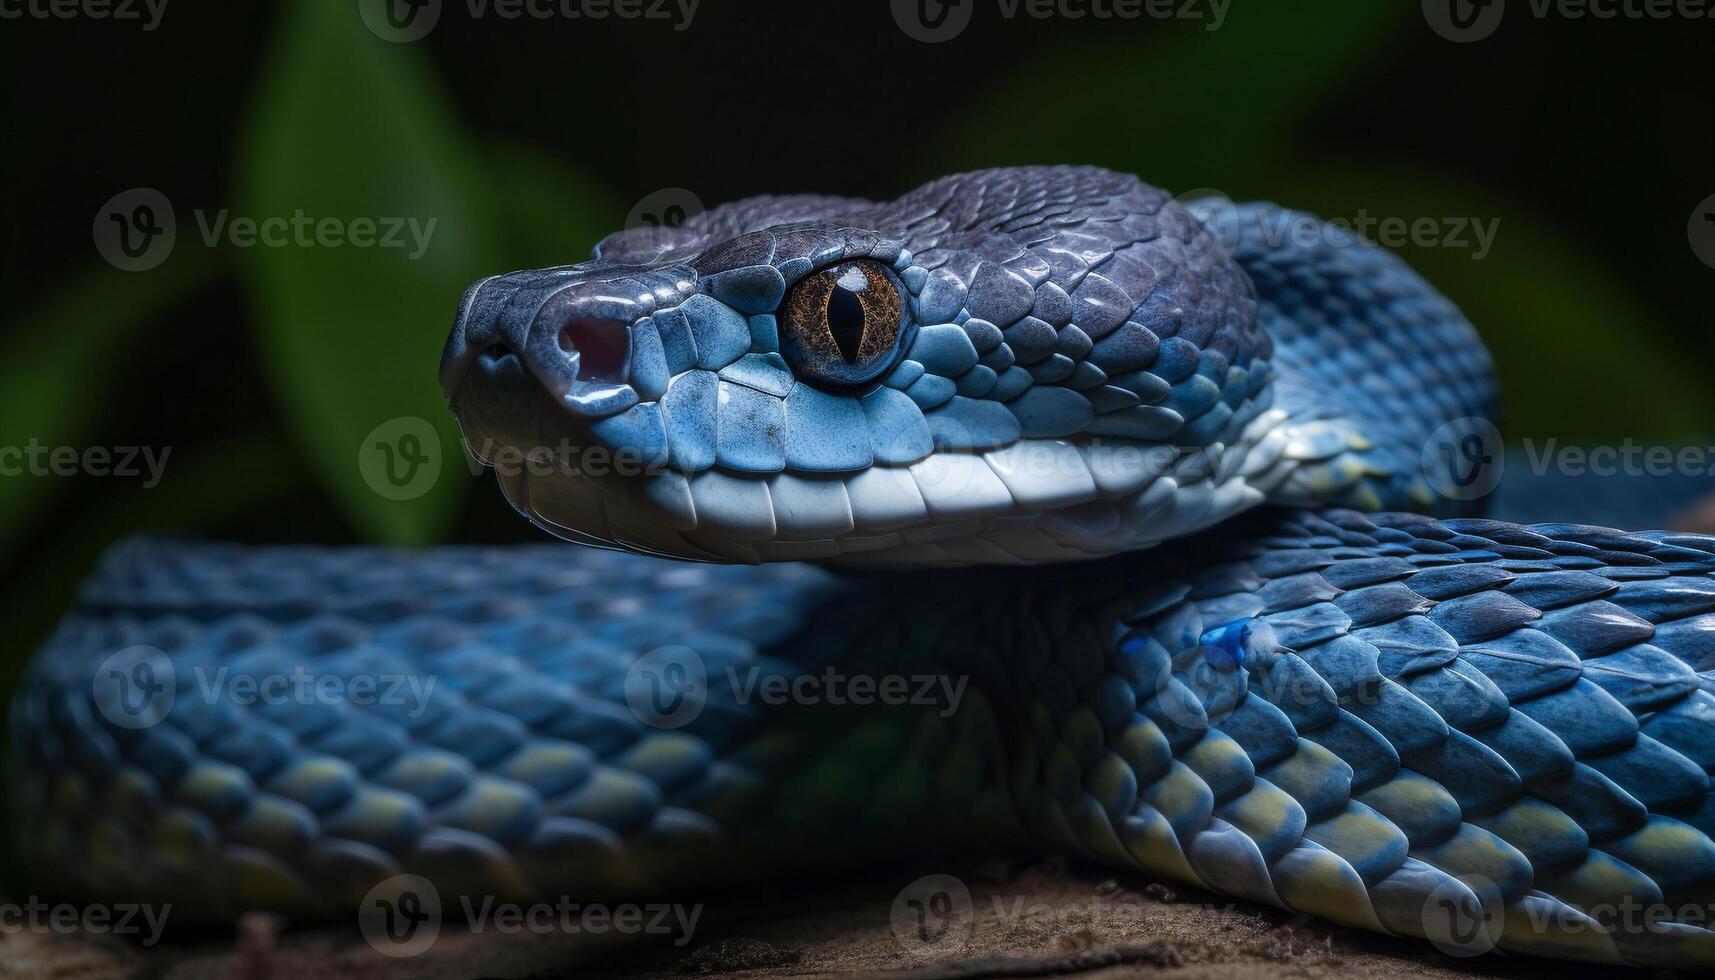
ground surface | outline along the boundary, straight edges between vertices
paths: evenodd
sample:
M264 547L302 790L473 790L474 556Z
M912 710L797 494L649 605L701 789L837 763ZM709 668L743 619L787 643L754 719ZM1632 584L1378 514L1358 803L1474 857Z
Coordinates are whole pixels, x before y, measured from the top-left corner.
M832 881L788 883L762 892L709 897L688 942L681 934L622 940L563 932L501 934L446 922L426 952L397 959L379 954L355 926L292 929L255 917L226 934L178 935L150 950L103 937L10 932L0 935L0 977L108 978L272 980L293 977L413 978L718 977L907 975L917 980L1060 976L1088 977L1157 976L1170 980L1295 977L1462 978L1563 978L1576 967L1495 957L1457 960L1425 944L1396 941L1130 877L1111 878L1098 869L1068 868L1056 862L991 862L909 870ZM970 890L970 915L929 943L911 922L910 884L929 871L950 872Z

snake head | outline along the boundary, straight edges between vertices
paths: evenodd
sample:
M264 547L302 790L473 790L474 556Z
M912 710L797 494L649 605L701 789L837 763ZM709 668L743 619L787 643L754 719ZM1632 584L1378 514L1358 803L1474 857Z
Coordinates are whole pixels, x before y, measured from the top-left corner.
M935 181L889 204L828 197L755 198L711 210L674 229L639 229L608 237L588 262L486 278L466 290L442 360L442 383L473 454L494 466L510 502L544 528L569 539L661 555L713 561L831 560L909 564L965 564L1079 559L1150 545L1215 522L1261 499L1242 477L1254 424L1268 407L1271 345L1258 324L1249 281L1205 227L1166 194L1127 176L1091 168L1029 168L964 174Z

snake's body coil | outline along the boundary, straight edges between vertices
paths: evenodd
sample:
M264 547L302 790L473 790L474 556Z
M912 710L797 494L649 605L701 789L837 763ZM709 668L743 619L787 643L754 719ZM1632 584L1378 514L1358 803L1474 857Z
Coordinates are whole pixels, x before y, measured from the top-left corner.
M1046 847L1383 932L1530 953L1632 964L1715 964L1715 806L1708 774L1715 769L1715 539L1354 511L1452 509L1422 451L1436 429L1492 410L1488 358L1454 308L1385 252L1326 229L1313 243L1269 234L1300 217L1262 206L1187 212L1132 178L1091 170L1032 169L949 177L888 205L823 198L760 199L710 212L682 230L609 239L595 262L486 280L467 294L442 372L471 443L527 447L558 433L659 461L644 476L502 475L512 502L557 533L669 556L746 561L804 558L891 565L1014 565L949 571L832 572L805 565L717 566L562 548L417 554L132 544L111 553L26 679L12 713L16 812L38 875L65 892L111 900L168 900L217 918L251 906L337 915L393 874L421 874L443 893L606 900L915 848ZM258 682L308 672L341 696L243 697ZM833 694L832 681L892 679L896 704ZM801 332L805 309L833 325L827 338ZM1265 500L1307 509L1241 512Z

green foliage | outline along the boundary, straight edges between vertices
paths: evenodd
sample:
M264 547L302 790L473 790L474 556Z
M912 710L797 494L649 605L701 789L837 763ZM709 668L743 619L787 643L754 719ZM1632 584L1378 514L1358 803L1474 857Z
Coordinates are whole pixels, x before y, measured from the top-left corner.
M252 318L263 363L290 426L328 489L354 522L380 541L423 544L439 536L466 485L449 467L427 492L408 500L387 500L366 483L357 462L366 434L392 419L414 417L430 421L447 456L458 439L435 379L435 356L462 287L500 265L493 218L483 194L480 161L452 119L417 46L388 43L372 35L342 0L304 0L291 6L280 29L244 144L239 213L256 216L328 218L349 223L362 217L405 222L401 247L257 247L244 250L242 269L256 303Z

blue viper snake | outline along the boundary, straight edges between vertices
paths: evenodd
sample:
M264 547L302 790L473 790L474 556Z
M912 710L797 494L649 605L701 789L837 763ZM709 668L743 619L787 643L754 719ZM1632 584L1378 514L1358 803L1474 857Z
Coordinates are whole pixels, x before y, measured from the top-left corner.
M1639 965L1715 965L1715 577L1715 538L1481 520L1436 445L1468 446L1499 397L1488 353L1458 310L1391 254L1308 217L1268 205L1188 206L1126 174L1059 167L992 170L937 179L887 204L824 196L759 197L603 240L590 261L487 278L465 292L441 360L441 382L467 439L519 511L555 536L589 545L415 552L129 542L110 551L27 674L11 711L14 830L42 887L93 899L160 901L217 920L247 908L340 917L391 875L420 875L442 893L604 901L914 854L1047 849L1370 930L1457 945L1470 939L1443 909L1477 910L1488 944L1507 952ZM338 698L239 699L234 681L301 673L343 684ZM411 678L422 697L359 696L362 678ZM142 722L115 711L154 683ZM760 697L771 678L792 696Z

